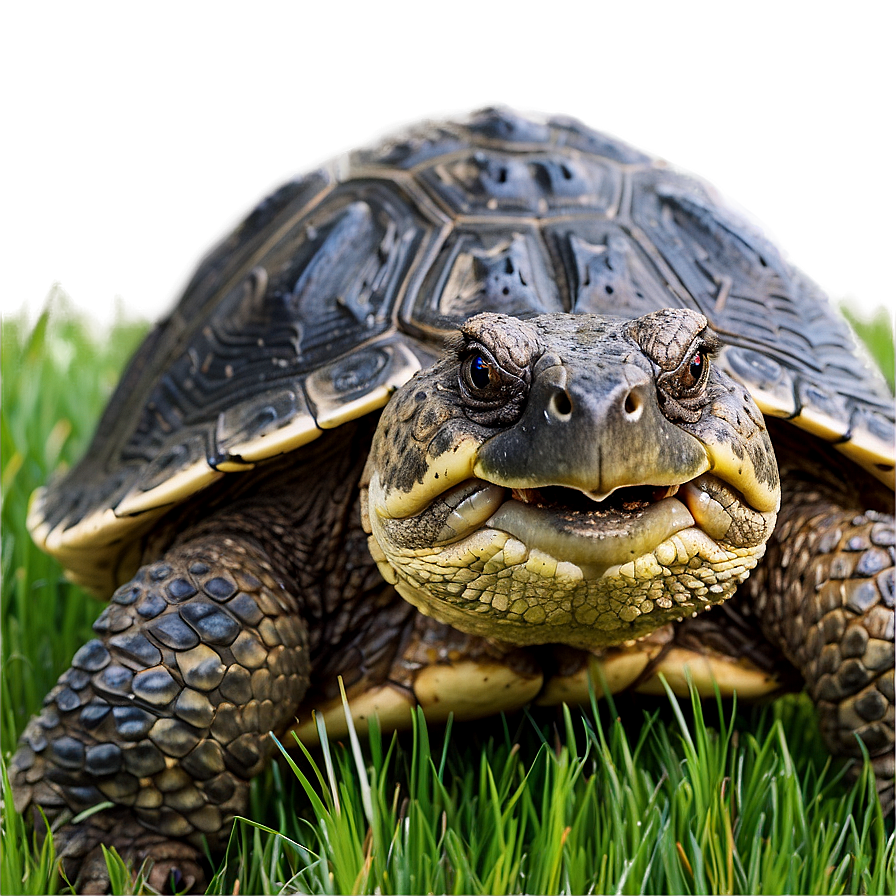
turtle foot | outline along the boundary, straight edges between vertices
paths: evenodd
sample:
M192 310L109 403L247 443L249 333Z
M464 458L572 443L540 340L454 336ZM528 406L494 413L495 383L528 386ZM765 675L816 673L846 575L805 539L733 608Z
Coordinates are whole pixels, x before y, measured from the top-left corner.
M53 833L64 876L75 885L76 892L86 894L105 894L111 892L111 883L103 848L114 848L131 868L134 875L142 874L145 881L153 891L164 894L205 892L206 883L205 860L197 848L181 840L173 840L147 829L135 818L124 812L108 812L95 815L78 824L66 824Z

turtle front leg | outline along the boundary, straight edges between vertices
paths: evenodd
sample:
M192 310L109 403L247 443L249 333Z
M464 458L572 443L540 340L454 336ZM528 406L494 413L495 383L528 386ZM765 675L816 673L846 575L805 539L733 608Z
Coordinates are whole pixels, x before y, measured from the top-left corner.
M249 780L261 771L274 747L267 732L283 730L292 721L308 681L307 635L293 596L283 587L264 552L248 538L205 535L174 546L161 560L142 567L130 582L119 588L94 626L97 637L82 647L46 699L42 713L28 724L11 765L16 811L29 813L41 825L40 809L48 818L66 873L82 892L103 892L109 884L100 844L112 846L136 864L151 861L150 884L158 890L202 888L203 838L214 851L225 844L234 815L247 811ZM115 804L74 824L73 816L107 800Z
M894 516L872 510L861 512L841 508L824 488L814 488L803 482L785 489L778 527L761 568L748 585L755 601L755 611L766 636L776 643L801 673L818 709L822 734L834 755L861 757L860 740L871 757L885 811L893 807L894 742Z

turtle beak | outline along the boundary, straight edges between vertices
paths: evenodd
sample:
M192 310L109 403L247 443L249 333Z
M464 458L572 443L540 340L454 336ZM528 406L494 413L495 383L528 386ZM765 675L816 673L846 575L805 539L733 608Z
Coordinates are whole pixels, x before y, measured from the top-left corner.
M515 425L487 440L479 449L473 471L475 476L509 488L535 488L554 485L576 488L599 502L618 488L636 485L676 485L692 479L712 467L703 443L665 418L659 406L652 373L632 363L574 365L556 362L537 366L525 412Z

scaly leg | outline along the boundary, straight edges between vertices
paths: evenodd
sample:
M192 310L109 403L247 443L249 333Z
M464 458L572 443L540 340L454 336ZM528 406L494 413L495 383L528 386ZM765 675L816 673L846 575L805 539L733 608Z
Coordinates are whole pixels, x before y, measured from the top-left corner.
M308 683L307 634L293 596L283 587L264 552L250 539L232 535L212 536L206 534L182 540L157 562L142 567L131 581L120 588L94 626L97 637L81 648L46 699L43 712L29 723L11 765L17 811L30 813L39 825L41 809L50 823L67 874L82 892L104 892L109 884L100 844L114 847L137 865L147 858L153 863L149 884L163 892L170 885L191 890L202 886L202 840L206 837L213 849L224 845L235 814L246 812L249 780L261 770L274 747L268 733L289 726ZM115 804L75 825L70 821L76 814L107 800Z
M822 734L834 755L860 757L860 740L871 757L885 810L893 806L894 742L894 516L873 510L862 512L844 508L830 489L798 480L785 489L778 526L762 566L746 584L754 600L755 613L765 633L799 670L818 709Z

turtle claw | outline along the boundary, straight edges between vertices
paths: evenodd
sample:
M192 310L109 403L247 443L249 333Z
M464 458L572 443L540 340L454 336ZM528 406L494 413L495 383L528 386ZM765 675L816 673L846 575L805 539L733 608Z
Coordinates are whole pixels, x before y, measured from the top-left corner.
M177 858L170 857L154 859L150 857L152 863L147 876L148 884L158 893L167 894L204 893L206 888L205 874L198 860L198 853L194 859L184 856Z
M92 817L77 825L68 824L53 833L64 876L73 883L77 894L105 894L111 892L111 882L103 847L114 849L131 868L134 876L141 875L152 891L162 894L205 892L206 879L203 856L197 848L181 840L173 840L148 830L135 819L120 813L105 813Z
M141 877L151 892L163 894L205 893L205 875L198 863L190 860L179 860L167 859L154 861L149 858ZM105 856L100 846L90 852L82 862L74 886L76 892L82 894L107 894L112 892L110 878Z

